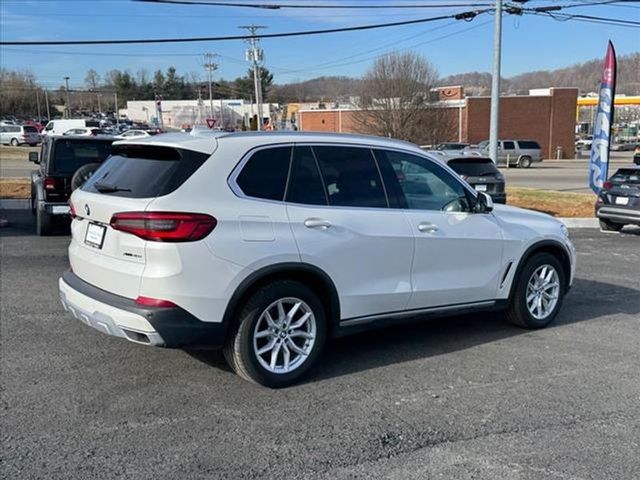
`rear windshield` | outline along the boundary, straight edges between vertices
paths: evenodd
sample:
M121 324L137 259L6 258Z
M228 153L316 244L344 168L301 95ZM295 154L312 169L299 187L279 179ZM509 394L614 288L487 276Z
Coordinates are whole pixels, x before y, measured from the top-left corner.
M112 156L105 162L101 166L81 188L85 191L129 198L152 198L169 194L181 186L205 161L210 155L202 153L167 147L125 145L114 147Z
M54 146L53 159L53 171L61 174L72 174L80 167L88 163L100 163L110 155L111 151L111 141L98 141L94 139L81 140L79 139L69 139L56 142Z
M23 131L26 133L38 133L37 128L33 126L23 126Z
M619 169L611 178L610 180L616 183L625 183L640 184L640 169Z
M475 158L473 159L453 159L447 162L447 163L454 171L460 175L475 176L485 176L500 173L491 159Z
M540 145L535 141L518 141L518 142L520 149L539 149Z

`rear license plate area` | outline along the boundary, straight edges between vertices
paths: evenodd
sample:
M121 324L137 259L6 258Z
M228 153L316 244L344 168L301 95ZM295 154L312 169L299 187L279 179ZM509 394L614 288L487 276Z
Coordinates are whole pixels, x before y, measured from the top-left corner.
M102 225L95 223L89 223L87 229L84 242L88 245L92 247L97 249L101 249L103 245L106 232L106 227Z

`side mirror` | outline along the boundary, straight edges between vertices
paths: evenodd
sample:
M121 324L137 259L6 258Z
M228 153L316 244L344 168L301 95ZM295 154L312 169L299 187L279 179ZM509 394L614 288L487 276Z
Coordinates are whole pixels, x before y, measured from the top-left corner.
M29 152L29 156L28 157L29 161L33 163L38 164L40 163L39 154L38 152Z
M475 207L475 213L487 213L492 211L494 207L493 201L490 195L484 192L478 192L477 201Z

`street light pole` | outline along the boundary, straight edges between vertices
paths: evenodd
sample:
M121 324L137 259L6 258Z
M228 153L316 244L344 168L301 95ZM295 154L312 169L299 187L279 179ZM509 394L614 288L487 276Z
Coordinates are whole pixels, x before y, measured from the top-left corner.
M67 103L65 111L66 115L66 118L69 118L70 114L70 106L69 85L69 81L70 77L66 76L64 77L66 88L66 99Z
M490 120L489 145L489 154L492 160L497 164L498 160L499 120L500 81L501 67L502 7L502 0L496 0L495 5L494 45L491 97Z

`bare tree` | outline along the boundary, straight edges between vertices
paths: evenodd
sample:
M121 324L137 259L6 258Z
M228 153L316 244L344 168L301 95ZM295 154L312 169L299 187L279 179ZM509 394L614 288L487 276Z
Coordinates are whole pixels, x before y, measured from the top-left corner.
M394 52L377 59L373 66L364 76L361 86L361 91L357 105L359 109L355 117L356 128L361 132L402 139L419 143L425 139L425 124L432 116L424 112L431 102L430 92L438 77L436 70L425 58L414 53L404 53Z
M90 89L95 91L99 86L101 79L100 75L93 69L87 71L84 81L85 81L86 86Z

